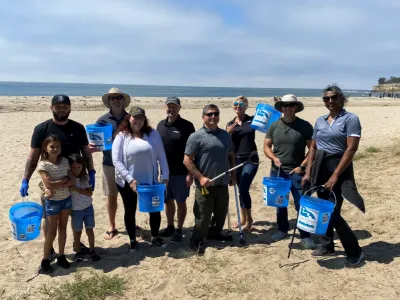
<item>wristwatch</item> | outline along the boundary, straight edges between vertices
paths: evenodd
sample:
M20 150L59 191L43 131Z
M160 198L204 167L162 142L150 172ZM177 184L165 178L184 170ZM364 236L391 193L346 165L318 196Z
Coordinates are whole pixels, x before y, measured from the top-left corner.
M306 170L306 166L300 165L300 168L302 172L305 172Z

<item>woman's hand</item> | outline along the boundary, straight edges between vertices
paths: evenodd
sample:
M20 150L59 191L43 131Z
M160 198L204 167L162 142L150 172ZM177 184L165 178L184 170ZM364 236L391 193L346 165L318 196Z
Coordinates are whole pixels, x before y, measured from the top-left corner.
M339 178L339 176L335 174L332 174L332 175L329 179L325 184L325 188L331 191L332 191L334 186L337 182Z
M162 179L161 182L162 183L166 185L168 185L169 180L167 179Z
M137 182L134 178L129 184L131 188L135 193L137 189Z
M235 122L231 125L232 126L227 127L226 131L231 135L233 133L235 126L239 123Z
M297 167L293 169L289 174L293 174L294 173L299 174L303 174L304 173L300 167Z
M55 191L50 189L45 188L44 191L44 195L48 198L52 197L53 195L54 197Z
M193 176L190 174L189 173L186 177L185 181L186 187L190 187L193 183Z
M90 153L100 152L103 151L99 148L101 147L92 143L89 143L88 146Z
M302 178L301 183L302 186L305 186L309 181L310 183L310 175L306 173Z

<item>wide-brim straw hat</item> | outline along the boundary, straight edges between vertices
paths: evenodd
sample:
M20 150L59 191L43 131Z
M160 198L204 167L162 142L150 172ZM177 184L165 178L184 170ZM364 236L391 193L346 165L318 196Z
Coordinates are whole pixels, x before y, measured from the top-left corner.
M297 106L296 113L301 111L304 110L304 106L302 102L298 100L296 96L292 94L288 94L286 95L285 95L281 98L278 99L278 101L276 101L274 106L276 110L282 112L282 103L293 103L297 104Z
M110 89L108 93L104 94L102 97L103 104L108 108L111 109L111 108L109 100L109 96L112 95L119 94L123 96L124 98L124 108L126 108L129 106L130 102L130 97L128 94L124 93L120 90L117 88L114 87Z

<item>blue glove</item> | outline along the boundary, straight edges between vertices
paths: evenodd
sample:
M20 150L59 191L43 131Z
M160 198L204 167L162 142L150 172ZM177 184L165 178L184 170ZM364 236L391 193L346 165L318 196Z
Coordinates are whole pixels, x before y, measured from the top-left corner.
M23 179L22 182L20 190L20 193L22 197L28 196L29 180L27 179Z
M93 192L94 191L95 185L95 175L96 171L94 170L90 170L89 173L89 183L92 187Z

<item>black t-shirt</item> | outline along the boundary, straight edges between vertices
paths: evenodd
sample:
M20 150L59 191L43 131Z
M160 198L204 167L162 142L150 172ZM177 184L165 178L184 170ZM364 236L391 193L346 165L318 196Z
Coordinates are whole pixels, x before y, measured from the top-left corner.
M248 158L252 153L257 151L257 147L255 141L255 130L249 126L254 118L246 114L244 119L241 125L237 124L234 129L231 135L234 147L234 151L237 157L242 158ZM227 123L227 127L231 126L235 121L236 117L233 120Z
M185 147L190 134L196 131L195 130L194 126L191 122L184 119L178 116L177 120L173 123L169 123L167 119L160 121L157 127L157 130L162 138L166 154L169 167L170 175L184 175L188 174L188 170L186 168L183 163Z
M74 153L82 154L81 151L84 146L88 145L88 141L85 129L83 125L70 119L65 125L58 125L51 119L37 125L34 130L31 141L31 148L41 148L44 140L51 135L57 135L61 141L62 153L62 157L68 157Z

